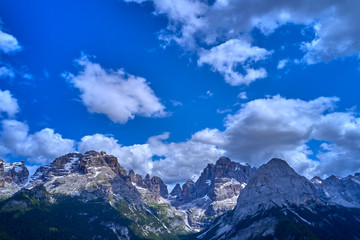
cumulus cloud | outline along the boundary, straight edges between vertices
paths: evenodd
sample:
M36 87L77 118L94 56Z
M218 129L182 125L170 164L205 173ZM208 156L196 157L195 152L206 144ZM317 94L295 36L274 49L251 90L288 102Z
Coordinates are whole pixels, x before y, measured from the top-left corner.
M19 43L15 37L9 34L4 32L0 29L0 51L7 54L19 51L20 49L21 51L21 47Z
M303 42L301 49L305 51L304 62L310 64L348 56L360 56L360 26L356 23L360 22L360 16L357 11L360 7L360 2L356 0L342 1L321 0L317 1L308 0L300 1L289 1L277 0L273 1L261 0L244 0L240 1L230 0L205 1L199 0L179 0L175 1L153 0L147 0L153 3L156 14L166 15L169 20L167 28L161 32L160 38L167 42L175 42L187 50L194 51L199 55L199 64L206 63L212 66L214 70L223 74L227 82L233 85L248 84L255 80L266 76L264 69L260 72L240 61L223 62L219 61L213 64L213 60L200 60L211 54L222 59L223 51L215 51L229 41L238 41L246 37L251 44L251 32L256 28L266 35L272 34L281 26L289 23L301 25L314 30L315 38L307 42ZM233 50L235 56L241 54L237 52L239 47L233 43L227 47ZM233 68L236 64L241 65L246 74L242 74L238 69ZM125 0L129 2L143 2L146 0Z
M275 156L286 160L299 172L309 177L316 175L326 176L336 174L343 176L360 170L360 120L354 112L334 112L338 98L334 97L321 97L308 102L298 99L288 99L278 96L268 98L254 100L242 105L239 111L232 115L228 115L225 120L225 130L221 131L217 129L205 129L194 134L191 140L215 145L224 150L226 155L239 162L247 162L255 166L259 166ZM309 145L310 140L315 140L322 143L317 153L312 151Z
M165 133L160 135L149 138L146 144L137 144L130 146L121 146L115 138L99 134L84 136L79 144L79 152L85 152L89 150L106 151L107 153L115 155L118 159L120 164L127 169L135 169L136 173L144 174L149 173L153 176L160 176L167 184L173 184L179 182L183 182L190 178L194 180L198 177L204 167L208 163L216 161L224 152L215 146L210 144L192 140L177 143L171 142L170 143L164 142L169 138L169 133ZM153 156L161 157L161 160L153 160Z
M306 143L310 138L313 130L314 124L321 119L322 113L333 108L337 98L319 98L308 102L300 100L290 99L286 99L279 96L275 96L267 99L259 99L246 103L236 114L228 116L225 124L227 128L224 133L229 140L229 144L224 147L230 155L247 162L257 165L264 162L275 154L291 150Z
M166 117L165 106L161 104L160 99L155 95L148 82L143 78L128 74L123 70L104 70L99 64L91 62L84 54L81 58L76 60L76 64L83 69L76 75L68 73L63 75L81 92L80 97L83 103L87 108L89 112L96 113L101 113L107 115L113 122L126 123L129 119L133 119L136 115L148 117Z
M193 134L191 140L196 142L200 142L214 145L218 146L222 146L226 144L227 141L224 135L224 134L217 129L212 129L206 128Z
M5 113L10 117L14 117L15 114L19 111L19 107L17 101L17 99L13 98L11 93L7 90L4 91L0 90L0 115L1 113ZM1 114L0 116L1 118Z
M259 78L265 78L267 74L266 75L266 70L262 68L256 69L251 68L246 65L251 64L249 63L265 59L265 57L271 53L265 49L257 47L252 47L250 43L245 40L236 39L232 39L220 45L214 47L209 50L203 50L200 54L198 62L200 66L205 63L210 65L214 70L219 72L223 74L226 82L233 86L243 85L241 84L247 85ZM239 65L244 66L244 70L247 71L245 75L241 74L236 71L236 67Z
M29 134L29 128L27 124L16 120L2 120L2 131L0 137L0 144L2 147L1 155L10 154L27 158L29 163L41 164L45 164L64 154L75 151L74 145L75 141L68 139L64 139L59 133L55 133L53 129L47 128L33 134Z
M142 174L148 173L162 177L169 184L185 181L189 178L195 180L207 163L214 162L222 155L228 156L235 161L249 163L254 166L259 166L274 157L285 159L298 172L308 177L319 175L323 177L333 174L344 176L360 170L360 120L354 112L334 112L339 99L335 97L321 97L308 101L297 99L287 99L280 96L274 96L268 98L258 99L242 104L237 113L225 117L225 130L207 128L194 133L189 140L182 142L167 142L170 133L165 133L149 138L146 143L129 146L121 146L114 137L97 134L84 137L79 144L79 151L83 152L94 149L99 151L103 150L118 157L120 163L127 169L134 169ZM321 143L320 148L313 153L310 142L314 140Z

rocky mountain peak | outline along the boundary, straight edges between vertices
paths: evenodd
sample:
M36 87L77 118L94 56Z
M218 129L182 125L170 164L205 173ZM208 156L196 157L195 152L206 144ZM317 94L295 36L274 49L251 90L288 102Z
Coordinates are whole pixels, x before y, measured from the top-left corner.
M178 197L176 196L181 196L182 191L181 187L179 183L177 183L174 188L171 192L170 195L174 198Z
M5 181L5 180L4 177L5 179L4 166L5 162L1 159L0 160L0 187L4 187Z
M333 175L325 179L320 179L322 178L315 177L310 180L314 183L318 190L320 196L322 200L333 203L342 205L346 207L360 207L360 174L355 174L354 176L350 175L344 178L339 177Z
M2 198L6 198L12 195L16 192L27 183L29 175L29 172L25 165L24 161L12 163L6 163L2 160L0 158L0 199Z
M32 188L40 184L44 184L44 185L48 191L56 193L61 193L69 195L78 194L85 190L88 191L89 189L105 191L114 191L111 187L111 182L116 176L120 176L119 179L123 179L126 172L118 162L116 157L109 155L104 152L89 151L84 154L76 153L70 153L55 159L52 163L40 167L30 179L30 182L27 188Z
M258 169L262 171L266 169L268 171L275 171L276 174L281 174L285 173L282 171L284 171L289 174L297 174L288 164L287 162L281 159L277 158L272 158L269 162Z
M238 196L240 191L244 188L251 177L255 173L256 169L247 164L245 165L236 162L232 162L229 158L225 157L221 157L217 161L215 165L211 164L208 165L201 174L200 178L196 182L196 186L198 190L199 196L197 197L202 197L207 195L213 200L222 200L236 196ZM224 195L222 190L225 186L227 194Z
M143 175L135 174L134 170L130 170L129 175L125 176L139 191L143 197L147 199L147 201L155 201L155 202L159 200L159 197L167 198L168 196L168 190L162 179L156 176L151 177L149 174L146 174L144 180L142 176Z
M132 168L129 172L129 175L131 182L136 182L135 173L133 169Z
M236 204L236 200L240 193L245 187L247 183L256 171L256 169L247 164L242 164L232 161L226 157L222 157L217 160L215 164L210 163L205 167L200 176L195 183L191 180L188 180L181 188L179 184L177 184L170 194L170 200L173 205L191 213L190 219L191 225L195 228L200 229L210 222L212 218L234 208Z
M317 185L322 184L323 179L318 176L313 177L310 181L314 184Z
M186 202L192 201L191 200L195 197L193 196L197 196L197 190L195 184L192 180L189 179L184 185L183 183L182 190L182 199Z
M231 164L231 160L227 157L221 156L223 157L221 157L217 160L216 165L221 166L229 166Z
M104 152L88 151L82 156L80 156L80 162L79 171L85 174L87 173L87 167L91 166L92 167L96 167L109 166L111 169L115 174L119 174L124 176L128 174L127 173L125 169L121 167L116 157L112 155L108 155Z
M25 165L25 162L23 161L12 163L6 163L2 160L0 158L0 187L4 187L5 183L11 184L13 183L19 186L20 187L24 185L27 181L29 176L29 172Z
M298 174L283 160L274 158L259 168L249 182L247 186L239 197L236 205L234 218L242 218L247 215L254 214L254 211L264 210L275 206L300 205L306 204L309 201L313 201L321 203L318 196L315 186L306 178Z

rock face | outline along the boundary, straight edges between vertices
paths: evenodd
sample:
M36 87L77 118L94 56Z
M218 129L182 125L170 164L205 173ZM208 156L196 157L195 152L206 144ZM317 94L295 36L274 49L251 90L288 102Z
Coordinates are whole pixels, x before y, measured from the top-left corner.
M4 187L5 181L4 165L5 163L1 158L0 161L0 187Z
M261 166L256 172L238 198L236 207L233 212L229 212L220 217L205 232L198 236L198 239L209 239L213 240L226 239L300 239L340 239L344 238L349 239L360 236L360 229L354 231L353 228L359 224L357 220L360 215L360 210L356 210L344 208L333 205L321 198L318 190L313 183L304 177L297 174L285 161L278 159L272 159L268 163Z
M194 236L198 239L214 240L227 239L360 239L360 174L343 178L332 176L324 180L318 177L309 180L298 174L282 159L273 159L257 169L249 165L233 162L228 158L222 157L214 164L208 164L195 182L189 180L181 186L177 184L170 194L162 179L148 174L144 177L131 170L127 173L115 157L102 152L89 151L84 154L70 153L56 159L50 164L40 167L28 181L29 174L23 162L10 164L0 160L0 220L5 223L9 215L1 215L2 211L16 214L19 210L23 213L29 210L43 206L44 210L39 216L46 215L48 210L58 214L57 206L82 206L76 212L78 219L84 219L93 226L100 225L110 234L114 233L118 237L108 239L179 239L174 235L205 230ZM67 218L74 210L70 208L60 216ZM0 227L0 235L5 230ZM53 226L48 225L46 231ZM91 239L96 235L91 235Z
M274 158L267 163L259 168L257 172L249 182L246 188L239 197L237 203L235 210L234 219L240 219L253 214L257 211L261 210L265 210L275 206L300 205L305 205L307 202L312 201L322 203L317 193L315 186L306 178L298 174L283 160Z
M29 172L25 165L24 161L12 163L5 163L4 161L0 159L0 199L2 198L6 198L12 195L16 192L27 183L29 175Z
M12 163L6 163L2 160L0 158L0 178L1 178L6 182L10 184L13 183L17 184L19 186L23 186L27 181L29 176L29 172L25 165L24 161Z
M209 225L209 224L213 218L235 208L236 201L240 193L245 187L250 179L256 171L256 169L247 164L242 164L233 162L228 158L222 157L214 164L208 164L201 174L198 180L195 183L189 179L181 188L179 184L177 184L170 194L170 199L173 205L180 209L188 212L191 226L197 230Z
M139 195L135 188L124 180L126 173L125 169L121 167L117 160L114 156L108 155L104 152L89 151L84 154L76 153L70 153L56 159L50 164L40 167L30 179L29 184L25 187L29 189L40 184L44 185L47 191L51 193L75 196L91 197L90 193L94 193L92 197L97 197L97 195L111 196L116 193L120 196L122 191L126 191L129 199L137 199L136 195Z
M141 193L145 196L146 195L145 199L148 201L158 201L160 197L164 198L164 199L168 197L168 191L167 187L164 183L161 178L155 176L151 178L149 174L146 175L144 179L143 179L141 175L137 174L135 174L134 170L130 170L128 175L127 177L127 181L131 182L139 191Z
M162 235L167 234L172 235L171 224L167 222L163 222L159 219L154 211L150 211L147 204L164 201L168 194L167 187L159 177L151 177L147 174L144 179L132 170L127 174L126 170L120 165L116 157L108 155L104 152L89 151L84 154L74 153L70 153L56 159L48 165L40 167L31 178L29 183L25 188L32 189L43 184L47 192L52 195L56 196L60 195L75 198L79 198L83 201L89 202L99 199L103 199L114 207L121 206L122 214L137 226L137 231L142 236L148 236L156 234ZM184 222L185 216L177 216L174 212L174 218L179 218L182 220L174 223L180 229L184 229L183 225L187 227Z
M319 177L315 177L311 179L312 183L316 186L319 192L320 197L325 201L338 204L347 207L355 207L360 208L360 173L356 173L354 176L350 175L344 178L333 176L331 176L323 180Z

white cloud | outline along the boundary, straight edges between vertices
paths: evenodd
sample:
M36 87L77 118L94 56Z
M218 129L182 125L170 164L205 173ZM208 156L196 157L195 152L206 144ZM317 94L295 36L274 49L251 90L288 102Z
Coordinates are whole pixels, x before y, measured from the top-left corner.
M44 164L51 162L56 158L67 153L75 151L74 145L74 141L69 139L64 139L59 133L55 133L53 129L46 128L33 134L29 134L29 128L27 124L14 120L2 120L2 130L0 138L0 142L3 147L2 155L10 153L15 156L27 157L29 163ZM3 150L6 149L6 152Z
M226 130L211 129L207 128L194 134L191 140L210 144L218 146L233 160L241 162L247 162L255 166L259 166L275 156L287 160L298 172L310 177L316 175L327 176L333 174L344 176L360 170L360 120L354 112L333 112L339 99L334 97L330 98L321 97L311 101L305 101L297 99L286 99L279 96L275 96L270 98L253 100L242 105L240 110L235 114L227 116L225 123ZM318 152L313 152L308 145L310 140L315 140L321 142L325 141ZM318 157L318 161L313 160L314 156Z
M225 138L224 134L217 129L212 129L206 128L193 134L191 140L195 142L207 143L208 144L219 146L224 146L227 142L226 138Z
M215 161L225 152L210 144L190 140L185 142L175 143L173 142L169 143L163 142L169 137L169 133L165 133L161 135L152 137L148 139L147 143L143 144L137 144L130 146L121 146L114 138L98 134L83 137L79 145L79 152L85 152L89 150L106 151L107 153L115 155L118 159L120 164L127 169L135 169L136 172L144 175L147 173L161 177L166 183L171 184L178 182L183 182L190 178L194 180L201 172L207 163ZM163 160L155 161L151 160L155 156L160 156Z
M285 66L289 61L288 59L284 59L280 60L277 66L277 69L283 69Z
M240 92L237 97L244 100L248 98L246 92L242 91L244 92Z
M83 152L94 149L99 151L104 150L118 157L120 163L128 169L134 169L142 174L148 173L162 177L169 184L186 181L189 177L195 180L207 163L214 162L222 155L229 156L233 161L247 162L254 166L258 166L266 162L273 157L277 157L287 160L296 171L309 177L316 175L325 176L335 174L343 176L360 170L360 119L355 117L357 113L351 112L334 112L338 98L334 97L322 97L309 101L305 101L298 99L288 99L278 96L262 99L258 99L242 104L240 110L236 113L225 118L225 130L213 129L206 128L193 134L190 140L176 143L166 141L169 137L169 132L149 138L145 144L137 144L130 146L121 146L116 139L99 134L84 137L79 145L79 150ZM323 142L318 152L313 152L308 144L310 140ZM159 156L161 160L152 161L153 156ZM315 155L319 160L313 160Z
M19 107L17 101L17 99L13 98L11 93L7 90L4 91L0 90L0 113L6 112L9 117L14 117L17 112L19 111ZM0 116L1 118L1 114Z
M7 54L19 51L20 49L21 51L21 47L19 44L16 38L13 36L0 30L0 51L1 51Z
M183 106L183 103L179 101L173 100L171 100L172 105L175 107L179 106Z
M126 2L130 2L141 3L146 1L148 0L123 0Z
M253 69L245 65L251 64L250 63L265 59L271 53L265 49L257 47L252 47L250 43L245 40L232 39L220 45L214 47L209 50L203 50L199 55L198 65L208 64L212 66L213 70L217 71L224 75L226 81L231 85L235 86L244 84L247 85L259 78L263 78L266 77L266 70L262 68L258 69ZM245 75L239 73L235 68L240 65L245 66L244 69L246 71Z
M245 0L241 1L229 0L206 1L198 0L179 0L175 1L161 0L149 0L154 6L156 14L166 15L169 20L167 27L159 37L168 43L173 41L188 50L197 52L200 64L206 63L212 66L214 70L223 74L227 82L233 85L248 84L257 79L265 76L265 69L261 72L257 71L252 77L248 70L254 69L241 61L224 60L222 51L212 53L214 59L201 60L205 55L229 41L247 38L251 44L251 32L254 28L258 28L266 35L273 33L281 26L289 23L305 25L305 27L314 29L316 35L314 39L303 43L302 49L307 53L303 60L309 64L316 63L320 61L329 61L335 58L360 55L360 26L356 23L360 22L360 16L357 11L360 7L360 2L356 0L342 1L321 0L315 1L311 0L293 1L276 0L272 1L264 0ZM239 65L247 72L244 76L238 69L234 69L235 65ZM237 46L229 46L237 55ZM223 60L216 61L216 56ZM145 1L133 0L133 2L143 2Z
M14 78L15 74L13 70L10 68L5 66L1 66L0 69L0 78L10 78L10 79Z
M215 111L219 114L223 114L228 113L232 111L232 109L218 109Z
M64 74L66 78L70 80L73 85L80 90L82 103L87 107L90 112L106 114L113 122L126 123L129 119L133 119L137 115L148 117L162 117L166 116L165 107L161 104L160 99L156 97L148 82L144 78L138 77L128 74L121 69L116 71L103 69L99 64L91 62L86 55L75 61L82 69L77 75L69 74Z
M225 124L227 128L224 133L230 142L224 148L228 154L236 159L258 165L264 162L276 154L292 151L298 147L304 145L311 137L313 129L315 123L321 120L322 115L325 111L333 108L337 98L319 98L308 102L300 100L290 99L286 99L279 96L266 99L259 99L246 103L242 107L236 114L228 116Z
M205 23L201 15L205 13L207 6L206 4L200 1L188 0L179 0L175 1L163 0L154 0L153 2L155 6L155 13L159 15L167 15L169 19L169 23L168 28L164 30L160 36L160 40L161 39L168 43L174 41L180 45L189 48L193 48L197 46L194 36L197 35L198 29L205 27Z
M360 121L355 112L334 112L338 98L334 97L322 97L309 101L305 101L297 99L288 99L278 96L262 99L258 99L242 104L238 112L225 118L225 131L207 128L194 133L189 140L182 142L169 142L169 132L149 138L146 143L127 146L122 146L115 137L98 134L84 136L78 144L78 150L83 153L90 150L104 151L117 157L120 164L128 170L133 168L137 173L144 174L148 173L161 177L166 183L171 184L197 178L207 163L214 163L220 156L225 155L236 161L249 163L257 167L273 157L279 157L288 161L298 172L307 176L336 174L343 176L360 170ZM10 153L15 156L21 156L27 158L29 164L45 164L66 153L75 151L75 141L66 139L52 129L46 128L32 134L29 133L29 126L22 122L14 120L3 120L0 136L0 154L5 155ZM308 145L310 140L316 140L322 143L318 152L313 153ZM315 154L319 161L311 160Z

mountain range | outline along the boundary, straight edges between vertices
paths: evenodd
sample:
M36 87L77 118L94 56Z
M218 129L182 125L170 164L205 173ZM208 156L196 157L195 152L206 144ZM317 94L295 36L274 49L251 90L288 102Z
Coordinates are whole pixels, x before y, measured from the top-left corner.
M122 167L117 158L104 152L89 151L84 154L70 153L56 159L51 163L41 167L30 177L24 162L8 163L0 160L0 239L230 239L360 239L360 173L343 178L334 176L324 179L316 177L310 180L298 174L282 159L273 159L258 168L232 161L228 158L222 157L213 164L207 164L196 182L189 180L181 186L178 183L170 193L161 178L147 174L144 178L133 170L127 171Z

